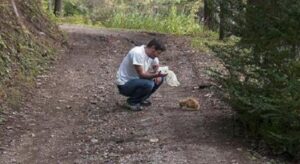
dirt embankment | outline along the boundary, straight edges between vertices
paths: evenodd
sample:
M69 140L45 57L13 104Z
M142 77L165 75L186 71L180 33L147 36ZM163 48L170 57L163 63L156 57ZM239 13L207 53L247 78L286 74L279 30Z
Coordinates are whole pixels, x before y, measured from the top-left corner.
M15 109L20 107L20 100L21 100L25 89L32 86L35 76L44 71L48 64L55 60L55 49L63 44L63 37L57 26L51 22L41 9L41 2L37 0L28 1L16 0L2 0L0 3L0 104L1 112L9 107ZM0 123L3 116L0 112Z

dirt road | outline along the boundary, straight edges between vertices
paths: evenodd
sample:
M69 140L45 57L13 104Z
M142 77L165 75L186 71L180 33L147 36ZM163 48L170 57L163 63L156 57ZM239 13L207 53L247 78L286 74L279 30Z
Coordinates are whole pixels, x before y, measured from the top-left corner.
M111 163L127 163L214 164L244 164L269 163L269 159L251 153L250 148L242 139L233 137L231 113L229 109L219 101L209 88L197 89L198 85L209 83L209 79L205 74L205 69L215 65L213 57L196 51L189 47L189 40L185 38L151 33L114 30L96 29L65 25L60 27L69 34L69 49L61 53L62 57L47 74L39 76L37 86L27 98L21 110L13 112L5 125L1 125L2 130L0 148L0 163L44 164L65 163L92 164ZM152 106L141 112L133 112L126 110L120 106L126 99L119 95L114 83L117 68L127 51L136 44L144 44L155 36L166 41L168 51L162 55L160 60L163 65L168 65L176 74L181 83L180 87L171 87L164 84L152 98ZM192 112L181 110L178 105L178 99L193 96L197 98L201 105L201 110Z

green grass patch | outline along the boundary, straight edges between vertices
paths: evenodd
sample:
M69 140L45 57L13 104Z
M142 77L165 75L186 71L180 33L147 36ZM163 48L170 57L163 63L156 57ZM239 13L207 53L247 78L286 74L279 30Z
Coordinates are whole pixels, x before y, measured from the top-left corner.
M212 52L211 47L212 46L217 46L232 45L239 41L240 38L233 36L229 37L224 40L219 40L219 34L216 32L215 32L208 30L204 30L200 33L198 33L198 35L193 37L192 42L192 46L198 49L203 52L210 53Z
M187 14L177 12L176 6L173 6L168 14L163 15L161 14L146 13L142 14L138 11L133 11L129 12L121 10L117 12L109 19L103 24L107 27L120 28L135 29L139 29L158 32L175 34L180 35L195 35L201 32L202 28L191 15L185 15Z

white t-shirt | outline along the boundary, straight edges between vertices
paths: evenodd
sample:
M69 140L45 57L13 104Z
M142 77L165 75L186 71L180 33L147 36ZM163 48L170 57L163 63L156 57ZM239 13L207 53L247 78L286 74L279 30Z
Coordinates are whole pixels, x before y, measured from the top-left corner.
M144 71L148 71L151 66L160 64L158 58L153 58L155 59L150 58L145 52L145 45L141 45L143 46L138 46L131 49L127 55L123 60L121 64L117 73L117 85L123 85L128 81L134 79L139 79L139 76L134 67L134 65L138 65L142 66Z

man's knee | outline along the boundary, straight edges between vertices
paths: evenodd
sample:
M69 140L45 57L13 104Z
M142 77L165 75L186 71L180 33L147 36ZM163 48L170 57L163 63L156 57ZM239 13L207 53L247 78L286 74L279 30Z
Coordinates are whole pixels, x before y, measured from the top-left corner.
M151 91L154 87L155 86L154 81L150 80L146 80L143 86L145 88L143 89L150 90Z
M163 83L164 79L165 78L159 77L154 80L155 84L155 85L159 86Z

